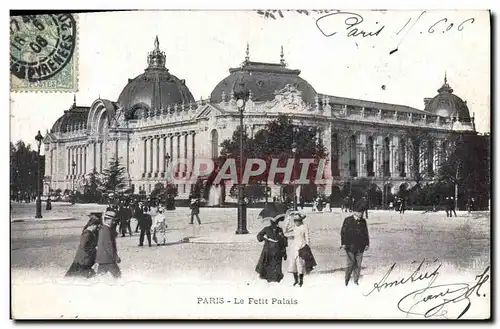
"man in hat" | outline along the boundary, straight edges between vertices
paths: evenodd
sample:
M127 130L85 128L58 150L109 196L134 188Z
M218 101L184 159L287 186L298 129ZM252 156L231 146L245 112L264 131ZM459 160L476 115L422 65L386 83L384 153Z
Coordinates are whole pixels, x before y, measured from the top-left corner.
M199 213L200 203L198 198L195 197L190 200L190 202L191 216L189 225L190 224L193 224L194 217L196 216L197 222L198 220L199 225L201 225L201 221L199 217Z
M457 218L457 215L455 209L455 202L454 197L450 197L448 198L447 207L447 213L449 213L449 217L453 217L452 214L453 213Z
M102 224L103 224L99 231L98 238L96 258L95 262L99 265L97 274L103 274L110 273L115 278L119 278L121 275L121 271L118 265L121 261L117 254L116 237L117 233L115 228L113 227L113 223L116 217L116 212L109 210L104 213Z
M350 280L352 273L354 282L357 285L360 276L361 266L364 251L369 248L369 237L366 220L363 217L364 206L362 201L358 201L354 207L352 215L345 218L341 230L341 248L345 249L347 257L347 268L345 276L345 285L347 286Z

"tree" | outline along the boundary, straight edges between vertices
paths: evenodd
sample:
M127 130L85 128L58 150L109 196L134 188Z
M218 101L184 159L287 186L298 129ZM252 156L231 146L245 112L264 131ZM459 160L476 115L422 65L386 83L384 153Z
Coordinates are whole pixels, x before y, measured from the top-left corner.
M438 170L438 178L440 183L454 187L455 201L457 207L459 202L459 197L463 195L462 204L468 196L473 197L478 201L480 207L485 207L489 199L490 183L490 135L479 135L463 133L451 133L446 141L446 148L441 156L444 160Z
M104 169L102 175L102 180L101 189L106 193L112 193L115 195L120 192L121 192L125 189L127 185L125 176L126 168L120 165L119 161L115 156L110 160L108 168Z
M102 184L99 173L97 171L95 167L88 175L87 173L87 178L86 183L84 187L84 193L87 200L87 201L92 202L97 202L101 199L102 195L100 188Z
M296 148L294 169L292 173L291 179L296 181L300 176L301 171L299 159L304 158L312 158L316 160L309 168L306 178L313 183L318 167L318 159L326 157L326 150L320 139L317 138L317 132L315 128L295 125L289 116L285 114L280 114L276 119L268 122L265 128L257 133L254 138L250 138L244 131L243 136L243 163L246 164L246 159L253 158L258 158L265 161L266 165L264 172L259 175L251 177L248 184L265 184L267 189L270 168L272 159L278 159L278 167L285 167L288 160L294 156L292 149L294 145ZM222 164L229 158L236 160L236 165L238 172L238 180L240 180L240 168L239 164L240 154L240 127L238 127L234 133L231 139L223 141L220 162ZM284 183L285 174L277 174L273 182L280 185Z
M39 179L40 188L42 187L45 168L44 156L39 157L37 151L31 149L31 145L18 140L18 142L14 145L11 141L10 146L10 188L12 197L16 197L20 196L25 199L28 196L35 196L37 192L37 179ZM38 174L40 168L40 176Z

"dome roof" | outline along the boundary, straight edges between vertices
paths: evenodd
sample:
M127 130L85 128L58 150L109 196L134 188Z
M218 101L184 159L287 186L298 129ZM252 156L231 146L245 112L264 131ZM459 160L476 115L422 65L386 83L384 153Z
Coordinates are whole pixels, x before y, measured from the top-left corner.
M118 101L119 106L123 108L128 118L134 116L134 111L139 108L144 109L161 109L170 105L194 102L194 98L188 88L185 84L185 80L181 80L169 73L169 71L165 66L165 53L160 51L158 37L156 37L154 50L148 54L148 66L142 74L130 80L119 96Z
M75 97L74 102L70 108L64 112L64 114L56 120L52 127L50 131L51 133L58 132L67 132L75 129L76 128L81 129L86 127L86 125L90 108L88 107L77 106Z
M239 68L233 68L229 69L230 75L217 84L211 94L210 98L211 102L218 103L223 101L223 93L229 98L233 91L234 85L243 83L251 93L253 101L269 101L275 99L275 92L283 89L288 85L295 87L298 91L302 92L302 99L307 103L314 103L317 94L314 88L305 80L299 77L300 70L296 70L288 69L284 60L282 51L280 64L254 62L249 60L247 45L247 56L245 60Z
M459 121L470 121L470 114L466 102L459 97L453 94L453 90L448 83L446 75L445 76L444 83L438 90L438 95L433 98L426 101L425 111L433 113L443 117L457 117Z

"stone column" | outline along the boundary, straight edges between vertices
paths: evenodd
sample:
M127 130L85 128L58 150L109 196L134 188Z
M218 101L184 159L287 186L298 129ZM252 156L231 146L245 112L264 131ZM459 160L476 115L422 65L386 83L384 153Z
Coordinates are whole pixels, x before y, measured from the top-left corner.
M441 140L437 139L436 139L434 145L434 173L437 174L437 172L441 163L440 162L440 151L442 146L441 145Z
M196 158L196 133L197 132L193 131L191 137L192 135L192 142L191 140L192 146L192 158L194 162Z
M70 175L71 174L70 170L71 164L71 150L68 146L66 149L67 157L67 175Z
M152 174L154 170L154 140L152 135L151 137L150 135L148 144L149 144L149 166L148 170L151 175L152 178Z
M103 169L103 141L100 141L99 144L99 172L102 173Z
M80 176L83 175L83 150L84 152L83 146L80 146L79 149L79 174Z
M145 178L147 171L147 141L146 137L142 137L141 148L142 146L142 173Z
M358 154L359 154L358 177L366 177L366 163L365 159L366 143L365 144L366 137L364 133L360 133L358 141L359 141Z
M84 164L83 173L86 174L87 174L87 153L88 147L86 144L84 147L84 157L83 166Z
M394 143L392 137L390 138L389 147L389 173L392 178L394 175Z
M158 177L158 174L160 170L160 136L156 135L154 138L154 162L154 167L155 177Z
M167 146L167 138L165 135L161 135L161 147L160 160L161 168L162 168L161 172L164 173L166 172L166 160L165 158L167 151L166 152Z
M192 151L192 133L188 131L185 137L186 143L186 159L188 163L187 174L189 177L191 171L193 162Z

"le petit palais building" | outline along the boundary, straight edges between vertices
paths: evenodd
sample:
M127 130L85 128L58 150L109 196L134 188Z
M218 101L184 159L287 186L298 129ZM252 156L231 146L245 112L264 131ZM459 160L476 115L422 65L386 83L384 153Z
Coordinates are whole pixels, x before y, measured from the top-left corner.
M229 69L229 75L215 86L209 99L195 101L184 80L176 77L165 67L166 57L156 37L153 50L148 53L147 67L143 73L127 82L117 100L97 99L89 107L73 104L55 123L44 139L45 161L44 194L51 189L81 189L92 169L102 172L116 155L125 168L129 186L134 188L134 194L144 189L148 194L158 182L165 183L167 164L165 158L179 158L191 160L198 158L214 158L219 156L222 141L231 138L238 126L240 114L233 91L236 81L242 81L250 93L243 115L244 128L251 137L281 113L286 113L297 125L315 127L327 150L331 172L339 173L320 189L327 195L343 186L344 182L365 177L369 178L382 189L388 183L392 193L396 193L402 184L412 185L408 140L404 136L409 129L420 129L426 137L425 144L428 156L423 158L422 168L434 172L442 159L440 150L446 149L445 136L451 131L475 132L474 118L470 116L466 102L454 94L445 76L443 84L434 98L424 98L424 110L406 106L339 97L318 93L311 84L300 77L300 70L287 68L282 51L280 63L251 62L248 54L239 67ZM187 198L191 185L178 185L179 198ZM272 186L272 196L279 195L280 186Z

